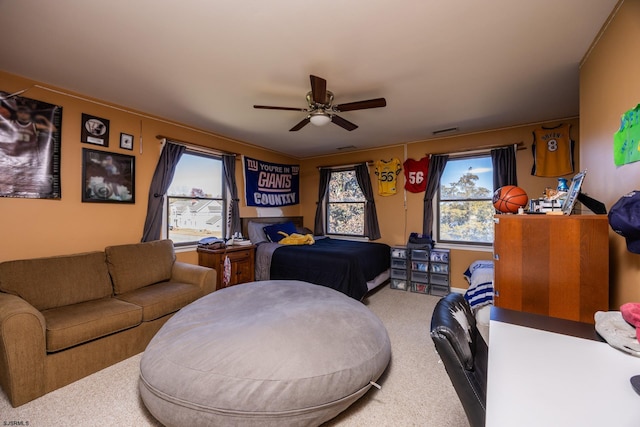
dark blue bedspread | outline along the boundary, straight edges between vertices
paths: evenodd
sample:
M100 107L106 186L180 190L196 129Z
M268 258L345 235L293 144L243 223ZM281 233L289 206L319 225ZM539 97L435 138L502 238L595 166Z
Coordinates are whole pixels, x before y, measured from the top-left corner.
M390 247L386 244L366 242L360 242L327 238L320 238L312 245L283 245L275 250L271 258L270 276L272 280L279 279L300 280L333 288L360 301L368 291L366 282L373 279L390 267Z

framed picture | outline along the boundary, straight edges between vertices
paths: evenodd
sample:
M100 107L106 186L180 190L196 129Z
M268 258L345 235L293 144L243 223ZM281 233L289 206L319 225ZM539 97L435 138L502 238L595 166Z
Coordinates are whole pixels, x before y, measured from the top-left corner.
M98 145L105 147L109 147L109 120L82 113L81 130L81 141L84 143L88 143Z
M567 197L562 207L562 212L566 215L570 215L577 199L580 193L581 186L584 180L586 174L586 170L575 175L572 180L571 185L569 189Z
M82 187L82 202L119 203L135 203L135 157L127 155L83 148Z
M133 135L130 135L125 133L121 133L120 136L120 148L129 150L133 150Z

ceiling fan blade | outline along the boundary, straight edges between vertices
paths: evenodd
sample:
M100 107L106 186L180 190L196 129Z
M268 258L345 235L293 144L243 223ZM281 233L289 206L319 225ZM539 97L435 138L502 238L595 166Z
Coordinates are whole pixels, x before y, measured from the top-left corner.
M307 117L301 121L292 128L291 127L290 131L298 131L310 122L310 118L308 117Z
M333 106L335 110L341 112L349 111L366 109L384 107L386 106L386 102L385 98L377 98L373 99L348 103Z
M332 122L345 129L349 131L351 131L357 128L358 128L358 126L351 122L341 117L336 115L332 115Z
M279 110L296 111L300 111L305 112L308 110L303 108L287 107L270 106L256 105L252 106L257 109L268 109Z
M322 78L312 75L310 75L311 86L312 92L312 98L315 103L324 104L327 102L326 80Z

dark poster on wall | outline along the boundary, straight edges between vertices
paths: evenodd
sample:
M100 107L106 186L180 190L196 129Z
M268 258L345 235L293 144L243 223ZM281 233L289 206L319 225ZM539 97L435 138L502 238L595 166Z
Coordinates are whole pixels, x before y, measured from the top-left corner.
M247 206L266 207L277 207L299 204L299 165L292 165L271 163L243 156L244 165L245 195Z
M32 99L16 96L0 91L0 197L61 199L60 166L62 111L62 107Z

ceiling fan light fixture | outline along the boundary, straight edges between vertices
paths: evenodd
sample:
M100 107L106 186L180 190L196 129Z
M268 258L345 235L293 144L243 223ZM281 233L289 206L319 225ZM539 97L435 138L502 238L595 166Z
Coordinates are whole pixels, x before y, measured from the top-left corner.
M310 115L310 121L313 125L318 126L323 126L330 122L331 121L331 117L327 114L324 112L315 112Z
M309 108L299 108L274 106L256 105L253 108L292 111L300 111L308 113L302 120L289 130L291 132L298 131L311 122L315 126L323 126L330 122L348 131L352 131L358 128L358 126L337 114L344 112L374 108L385 107L387 101L383 98L379 98L353 102L349 102L345 104L333 105L334 94L330 91L326 89L326 80L310 74L311 91L306 94L306 100Z

